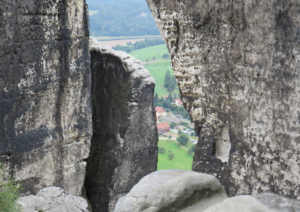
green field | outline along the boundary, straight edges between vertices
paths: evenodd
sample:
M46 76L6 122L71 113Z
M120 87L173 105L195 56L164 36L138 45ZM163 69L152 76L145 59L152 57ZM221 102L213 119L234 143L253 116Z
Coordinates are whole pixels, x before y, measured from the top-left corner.
M169 59L165 60L163 60L162 55L166 53L168 55L168 51L165 44L159 45L158 45L141 49L134 51L130 52L129 54L138 59L144 62L148 59L151 63L147 64L144 65L146 69L150 72L151 76L155 79L156 86L155 87L155 93L157 93L159 97L164 97L170 93L164 88L164 77L166 73L168 69L173 76L173 72L171 64ZM153 56L155 56L155 57L157 62L156 62L152 60ZM178 94L179 94L178 88L174 91ZM158 60L162 60L163 61L157 61Z
M161 44L163 45L158 45L145 48L133 51L129 53L129 54L138 59L142 61L142 62L146 62L147 59L149 61L147 62L155 62L155 60L161 60L163 59L163 54L169 54L168 50L165 44ZM156 59L153 61L153 56Z
M155 93L157 93L159 97L164 97L170 93L164 88L164 77L166 73L167 70L169 70L172 76L173 74L173 72L170 61L168 60L164 60L166 61L162 61L150 64L145 65L145 68L149 71L151 75L155 80L156 85L155 86ZM177 89L176 91L177 95L179 93Z
M193 157L193 155L188 155L188 150L181 146L179 149L177 141L171 140L163 140L161 139L158 143L158 147L164 147L167 151L163 154L158 154L158 159L157 170L174 169L192 170ZM169 160L168 157L168 153L169 149L174 155L174 156L173 160Z

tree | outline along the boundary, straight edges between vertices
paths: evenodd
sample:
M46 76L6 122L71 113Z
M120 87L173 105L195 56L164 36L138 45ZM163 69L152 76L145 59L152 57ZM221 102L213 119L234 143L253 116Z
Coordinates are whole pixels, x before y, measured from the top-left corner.
M168 138L171 139L172 137L170 134Z
M160 102L164 103L162 102L164 102L164 98L162 96L160 99Z
M177 137L177 141L182 145L185 146L189 140L189 137L187 135L183 134L182 133L178 139Z
M165 75L164 82L164 87L167 88L171 85L172 81L171 83L171 77L170 72L171 71L167 70Z
M179 128L178 133L178 135L182 135L182 132Z
M15 178L14 177L10 177L4 181L2 180L0 180L0 208L2 212L20 212L21 210L21 205L16 203L16 201L19 197L20 184L16 182ZM5 173L1 171L3 168L3 164L0 163L0 179L6 178L5 177Z
M169 150L168 158L171 160L174 158L174 154L170 151Z
M147 62L150 60L146 59L146 63Z
M166 59L169 58L169 54L164 53L162 57L162 58Z
M191 148L188 150L188 154L191 155L193 154L193 150Z
M152 61L155 61L156 57L154 55L152 59L154 60Z
M165 153L165 148L163 147L158 147L158 153L163 154Z
M176 123L171 123L170 126L171 129L174 129L176 125Z

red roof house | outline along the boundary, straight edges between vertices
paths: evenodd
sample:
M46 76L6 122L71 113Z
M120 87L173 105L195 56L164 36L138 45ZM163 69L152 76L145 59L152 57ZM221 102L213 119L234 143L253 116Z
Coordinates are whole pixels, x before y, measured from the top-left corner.
M174 101L177 106L183 106L183 104L181 100L179 99L175 99Z
M156 114L159 116L165 116L166 115L166 111L161 107L158 106L154 109L156 110Z
M168 123L166 122L162 123L158 123L157 125L158 133L161 134L166 133L164 132L169 132L170 131L170 127Z

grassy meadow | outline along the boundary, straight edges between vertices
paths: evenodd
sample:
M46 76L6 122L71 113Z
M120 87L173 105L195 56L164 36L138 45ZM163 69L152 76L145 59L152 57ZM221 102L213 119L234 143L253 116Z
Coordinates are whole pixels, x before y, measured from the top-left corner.
M164 88L164 77L166 73L168 69L173 76L173 72L171 64L170 59L164 60L162 59L163 54L168 54L168 51L165 44L161 45L153 46L145 48L130 52L129 54L142 61L142 62L146 62L148 59L150 63L144 65L146 69L150 72L151 76L155 79L156 84L155 89L155 93L157 93L159 97L164 97L170 93ZM178 88L174 91L178 94L179 94ZM152 59L154 55L156 59L154 62Z
M188 149L186 148L188 145L185 147L181 146L179 149L177 141L165 139L160 139L158 143L158 147L164 147L167 151L163 154L158 154L158 159L157 170L174 169L192 170L193 155L189 155L188 153ZM174 154L174 158L171 160L168 159L168 153L170 150Z
M129 54L138 59L142 61L142 62L146 62L147 59L148 61L149 62L156 62L154 61L153 61L153 57L155 57L155 60L162 60L163 58L163 54L169 54L168 50L165 44L161 44L163 45L158 45L145 48L133 51L129 53Z

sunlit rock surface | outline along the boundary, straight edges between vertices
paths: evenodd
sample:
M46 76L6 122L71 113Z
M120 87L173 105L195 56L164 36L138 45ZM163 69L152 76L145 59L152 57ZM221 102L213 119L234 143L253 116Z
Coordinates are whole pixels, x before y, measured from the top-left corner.
M22 212L36 212L40 211L49 212L88 212L88 204L86 200L82 197L77 196L69 195L62 189L57 187L48 187L41 190L35 195L31 195L26 197L22 197L18 199L18 203L20 204Z
M0 161L6 166L6 172L16 176L23 185L24 193L35 193L43 187L52 186L58 186L63 188L70 194L79 195L84 181L86 164L83 160L88 157L92 130L91 96L90 91L91 84L90 61L88 45L89 34L87 9L85 0L43 1L39 0L2 0L0 6Z
M157 147L158 137L153 99L154 95L154 81L149 72L145 69L140 61L125 53L116 51L99 46L97 40L91 39L90 44L92 79L93 123L94 132L91 142L91 152L87 162L87 174L85 182L85 187L94 212L102 212L113 211L116 203L120 197L126 195L135 184L144 176L156 170L157 164Z
M199 137L194 157L193 170L206 173L212 174L219 178L230 196L245 194L251 194L255 195L268 190L294 198L300 198L300 153L300 80L299 75L300 45L299 16L300 4L299 0L262 0L258 1L250 0L228 1L208 0L146 0L154 16L170 52L173 69L181 92L181 98L195 125L195 130Z

